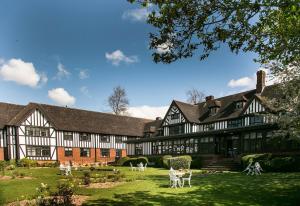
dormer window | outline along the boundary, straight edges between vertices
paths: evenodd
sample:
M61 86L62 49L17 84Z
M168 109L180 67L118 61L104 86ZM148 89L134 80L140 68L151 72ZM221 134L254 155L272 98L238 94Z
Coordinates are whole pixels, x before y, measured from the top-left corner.
M219 108L220 107L211 107L210 109L209 107L210 113L210 115L214 115L218 112Z
M244 102L242 101L237 101L235 104L235 108L238 109L242 109L244 105Z

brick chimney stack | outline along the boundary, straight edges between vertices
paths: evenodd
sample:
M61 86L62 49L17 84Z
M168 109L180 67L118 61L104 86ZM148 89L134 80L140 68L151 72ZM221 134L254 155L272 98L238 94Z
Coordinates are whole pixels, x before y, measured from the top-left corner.
M263 90L265 86L265 83L266 75L265 71L262 70L258 70L260 71L257 71L257 80L256 89L256 93L261 93Z
M214 96L210 95L210 96L205 97L206 102L212 100L214 100Z

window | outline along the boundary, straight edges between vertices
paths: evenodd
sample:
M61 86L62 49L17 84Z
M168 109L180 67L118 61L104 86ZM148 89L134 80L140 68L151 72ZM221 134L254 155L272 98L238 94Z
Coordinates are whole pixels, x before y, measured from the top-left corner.
M25 130L26 136L44 137L49 137L49 130L48 128L36 127L26 127Z
M123 141L122 142L122 137L120 136L116 136L115 138L115 142L118 143L122 143Z
M108 136L101 136L100 139L101 142L110 142L110 137Z
M172 120L175 119L179 119L179 113L173 113L175 114L171 114L171 118Z
M244 101L240 101L236 102L236 109L240 109L243 108L244 103L242 102Z
M169 135L173 135L182 134L184 133L184 125L180 124L180 125L169 126Z
M65 132L63 133L64 135L64 140L71 141L73 141L73 136L72 132Z
M86 133L80 133L79 136L79 141L91 141L90 135Z
M135 155L142 155L143 154L142 145L143 144L135 144Z
M247 133L244 135L243 144L243 152L251 153L256 152L261 152L262 150L262 133L258 132L258 133L253 132L251 133Z
M201 139L200 137L199 144L199 153L206 154L211 154L215 153L215 149L214 138L212 137L202 137Z
M241 119L236 119L234 120L228 120L228 122L227 127L230 128L242 127L243 125L243 120Z
M109 157L110 155L110 149L100 149L101 151L101 156L104 157Z
M27 146L27 151L26 149L27 155L27 156L32 157L50 157L50 146Z
M65 157L69 157L73 156L73 153L72 148L64 148L65 156Z
M121 149L117 149L116 152L116 157L118 158L122 157L122 150Z
M213 115L217 113L219 109L219 107L218 107L214 106L216 107L212 107L208 110L210 110L210 115Z
M262 124L263 122L263 116L251 116L249 122L250 125Z
M88 148L80 148L80 157L90 157L90 149Z

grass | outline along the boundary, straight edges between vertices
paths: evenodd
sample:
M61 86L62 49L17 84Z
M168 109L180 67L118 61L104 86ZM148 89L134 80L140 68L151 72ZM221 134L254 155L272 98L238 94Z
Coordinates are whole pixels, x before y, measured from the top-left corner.
M223 205L258 205L277 206L299 205L300 199L300 173L266 173L260 176L247 176L241 173L227 173L203 175L199 170L195 171L192 180L192 187L179 188L175 189L168 187L168 171L163 169L150 168L144 172L132 172L127 168L118 168L126 174L126 178L131 181L115 187L107 189L91 189L81 188L76 191L77 194L90 195L90 199L84 205L181 205L212 205L216 206ZM25 175L34 177L34 179L28 180L22 179L0 180L0 205L20 199L25 199L35 194L35 189L41 182L49 184L53 189L57 182L61 177L58 173L58 169L53 168L31 169L18 168L19 171L25 173ZM82 172L72 172L76 176L82 175Z

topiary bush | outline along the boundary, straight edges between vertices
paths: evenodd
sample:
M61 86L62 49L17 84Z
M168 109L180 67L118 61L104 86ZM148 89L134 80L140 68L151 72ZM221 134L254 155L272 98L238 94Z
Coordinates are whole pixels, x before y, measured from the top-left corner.
M187 155L183 155L185 156L171 157L169 163L170 161L170 167L171 167L176 170L181 169L190 169L191 164L192 160L191 156Z
M170 155L164 155L162 158L162 166L165 168L169 169L170 167L170 159L173 157Z
M144 163L142 164L144 165L149 162L147 157L142 157L142 156L140 157L136 157L132 158L128 157L124 158L126 157L120 159L120 162L119 162L121 166L130 166L130 163L135 166L140 163Z
M152 156L148 157L149 162L149 166L155 167L157 168L161 168L163 167L162 158L161 156Z

